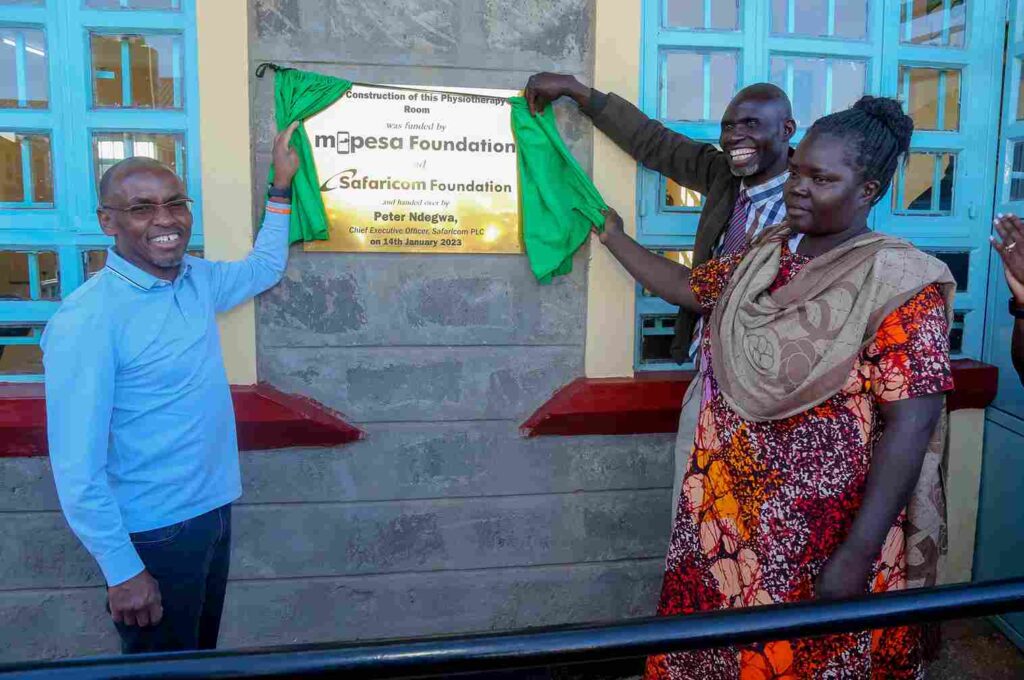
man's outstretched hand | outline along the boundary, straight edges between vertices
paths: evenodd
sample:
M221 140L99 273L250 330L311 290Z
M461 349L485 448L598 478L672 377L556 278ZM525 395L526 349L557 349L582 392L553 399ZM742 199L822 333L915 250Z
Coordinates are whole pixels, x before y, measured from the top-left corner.
M528 104L531 114L535 115L543 112L546 106L562 96L571 96L581 107L589 103L590 95L590 88L583 85L574 76L544 72L533 75L529 78L524 92L524 96Z

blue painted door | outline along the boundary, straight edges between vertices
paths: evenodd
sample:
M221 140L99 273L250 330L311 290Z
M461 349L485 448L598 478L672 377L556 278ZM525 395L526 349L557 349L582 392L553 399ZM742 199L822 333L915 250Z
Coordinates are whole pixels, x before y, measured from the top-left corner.
M998 256L991 252L990 262L988 313L986 325L984 360L998 366L1000 378L997 397L987 414L974 575L977 580L1024 576L1024 505L1021 501L1021 480L1024 475L1024 390L1011 363L1009 350L1013 321L1007 311L1007 301L1010 295ZM1011 0L1007 39L995 200L996 212L1024 214L1024 97L1021 90L1022 66L1024 59L1024 0ZM1000 617L1003 627L1020 646L1024 648L1024 614Z
M122 158L141 154L163 160L184 176L191 196L199 200L198 88L194 0L6 0L0 13L0 382L41 380L41 354L37 345L45 324L61 302L103 265L108 238L101 233L95 213L97 180L103 171ZM202 248L201 214L197 213L193 248Z

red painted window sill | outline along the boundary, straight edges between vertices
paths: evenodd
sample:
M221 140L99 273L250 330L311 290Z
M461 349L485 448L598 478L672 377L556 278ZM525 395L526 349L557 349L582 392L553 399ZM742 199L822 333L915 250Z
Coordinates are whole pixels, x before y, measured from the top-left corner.
M528 437L551 435L567 436L660 433L676 433L683 395L692 378L692 372L674 372L639 374L633 378L578 379L560 389L521 426L521 433ZM998 369L994 366L971 360L953 360L955 390L947 397L948 410L988 407L997 393Z
M317 447L336 446L361 439L364 433L344 420L340 415L309 399L283 393L266 384L250 386L232 386L231 390L235 409L239 448L246 451L305 446ZM45 399L42 385L1 384L0 389L0 457L26 457L47 455Z

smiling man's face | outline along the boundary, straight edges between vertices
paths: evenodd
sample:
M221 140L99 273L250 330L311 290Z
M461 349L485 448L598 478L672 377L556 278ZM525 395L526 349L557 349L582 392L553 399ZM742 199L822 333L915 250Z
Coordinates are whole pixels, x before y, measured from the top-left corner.
M768 180L785 170L788 161L789 143L795 128L785 102L776 99L753 95L745 95L745 90L731 101L721 120L720 144L727 157L730 169L734 175L747 178L749 185L756 185Z
M115 178L102 200L104 205L97 211L103 232L115 238L115 249L121 257L143 270L159 278L172 280L176 277L190 239L193 219L187 204L168 207L163 204L187 198L182 180L168 168L155 164L129 168ZM160 206L153 209L131 212L133 206Z

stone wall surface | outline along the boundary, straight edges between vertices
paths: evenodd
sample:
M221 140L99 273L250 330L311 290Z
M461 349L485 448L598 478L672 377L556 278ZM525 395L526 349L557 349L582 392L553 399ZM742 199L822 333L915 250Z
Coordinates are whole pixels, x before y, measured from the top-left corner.
M235 509L231 577L222 632L224 647L499 630L558 623L621 619L653 613L668 534L672 436L521 438L517 427L557 389L583 373L586 297L586 247L575 257L574 272L545 287L536 284L522 256L306 253L293 246L285 280L257 301L258 376L282 390L307 395L339 411L368 433L360 443L332 449L297 449L241 454L245 495ZM593 67L593 0L253 0L250 4L250 57L253 68L262 61L333 74L357 81L434 86L521 88L530 74L542 70L569 72L589 83ZM113 652L118 645L103 607L102 579L95 564L71 534L58 508L46 459L0 459L0 661ZM269 76L251 80L254 211L261 200L273 133L273 82ZM564 102L555 107L560 129L573 154L589 170L593 132L589 121Z

